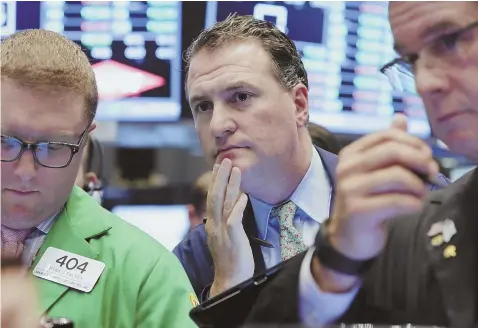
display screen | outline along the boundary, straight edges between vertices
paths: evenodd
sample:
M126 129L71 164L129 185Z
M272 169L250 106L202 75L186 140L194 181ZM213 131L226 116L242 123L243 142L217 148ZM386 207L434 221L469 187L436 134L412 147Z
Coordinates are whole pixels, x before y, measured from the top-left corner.
M393 40L388 21L387 2L297 1L284 2L274 1L265 2L251 1L212 1L207 4L206 17L206 28L220 20L225 20L229 14L249 15L272 22L293 40L302 56L307 71L310 88L309 93L310 120L327 128L336 133L361 134L377 131L389 127L394 112L404 112L409 118L409 131L424 138L430 136L430 129L421 99L415 95L393 91L386 77L378 69L396 56L393 49Z
M112 208L112 212L121 218L142 230L158 241L169 250L172 251L177 244L183 239L189 230L190 226L187 207L186 205L119 205Z
M2 38L19 29L14 20L15 14L19 21L27 16L38 22L38 26L28 26L32 28L42 28L60 33L79 44L91 60L97 79L100 100L97 115L97 120L120 121L175 121L179 119L181 110L181 33L182 22L181 2L171 1L44 1L29 5L2 2L2 26L6 26L2 31ZM23 5L22 11L17 9Z
M16 5L14 1L0 2L1 10L0 14L1 28L1 34L2 38L3 38L15 32L17 24L17 10Z

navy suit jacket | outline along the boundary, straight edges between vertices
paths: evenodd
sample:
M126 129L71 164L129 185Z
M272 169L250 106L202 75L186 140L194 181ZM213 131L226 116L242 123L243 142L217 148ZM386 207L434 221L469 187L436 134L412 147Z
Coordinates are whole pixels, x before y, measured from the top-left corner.
M197 295L200 297L201 301L205 301L207 297L207 292L214 279L214 264L207 243L207 236L205 230L205 225L201 224L191 230L185 238L173 251L180 261L184 268ZM332 199L331 206L333 203L334 193L335 171L338 160L338 156L320 148L316 147L326 172L332 185ZM245 210L243 220L243 224L247 235L257 237L258 233L251 203L249 201ZM252 240L250 240L252 250L255 262L255 274L264 272L266 268L262 253L261 246Z

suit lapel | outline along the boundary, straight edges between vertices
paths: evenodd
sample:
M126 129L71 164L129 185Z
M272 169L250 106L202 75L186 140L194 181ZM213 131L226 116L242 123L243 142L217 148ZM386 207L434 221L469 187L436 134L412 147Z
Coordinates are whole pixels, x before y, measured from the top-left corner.
M468 176L440 193L441 197L433 199L430 202L440 205L438 217L431 222L441 222L448 219L453 220L457 232L448 243L446 242L439 246L433 246L429 237L428 249L434 273L439 285L450 326L455 327L468 327L475 321L476 283L477 272L476 267L477 259L476 244L478 212L478 169L473 176ZM452 255L454 246L456 249L456 256Z
M315 146L316 149L321 159L330 183L332 188L331 193L330 205L329 212L329 216L333 208L335 192L336 173L336 169L338 162L338 156Z
M244 213L243 222L243 226L251 246L255 264L255 269L254 274L263 273L266 268L265 263L262 252L261 246L256 242L250 239L254 237L258 238L258 230L256 221L254 215L252 205L249 200Z
M98 206L89 196L81 191L74 189L65 208L48 234L35 259L30 268L30 271L34 269L45 252L49 247L53 247L93 259L97 259L99 255L99 251L92 248L87 241L90 237L100 236L108 231L111 227L105 224L95 215L99 211L94 206ZM53 282L36 277L34 278L40 297L40 309L42 313L48 312L51 307L61 299L61 298L70 288ZM85 208L90 210L87 216L85 216Z

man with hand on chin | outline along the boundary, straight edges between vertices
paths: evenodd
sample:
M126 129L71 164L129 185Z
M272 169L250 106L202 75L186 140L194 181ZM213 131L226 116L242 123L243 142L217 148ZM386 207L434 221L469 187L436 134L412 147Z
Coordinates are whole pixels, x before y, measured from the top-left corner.
M336 156L312 145L307 129L308 117L308 83L305 69L293 41L270 23L247 16L231 16L202 32L189 48L186 57L188 63L186 89L203 152L209 161L215 164L213 182L207 199L207 223L194 228L174 251L183 265L196 292L203 300L216 295L304 251L312 244L321 223L328 216L333 199L334 174L337 160Z
M308 117L308 83L305 69L293 42L272 24L246 16L232 16L206 30L192 43L186 55L188 63L186 89L203 152L208 160L215 164L213 181L207 200L207 222L193 229L174 251L182 263L197 294L204 300L250 278L254 273L261 272L303 251L312 244L323 218L328 217L331 198L336 156L313 146L307 129Z

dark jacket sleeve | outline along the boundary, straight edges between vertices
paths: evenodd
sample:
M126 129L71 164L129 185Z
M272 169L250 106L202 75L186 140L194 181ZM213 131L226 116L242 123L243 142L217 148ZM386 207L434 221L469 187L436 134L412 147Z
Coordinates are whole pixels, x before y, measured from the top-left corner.
M441 298L429 270L426 248L420 236L425 234L419 223L422 217L396 218L390 226L389 235L389 242L384 250L365 277L361 289L355 299L338 322L343 323L405 324L413 321L418 323L447 322L439 313ZM299 312L299 275L303 256L285 265L281 273L268 286L264 287L247 319L247 323L262 324L282 323L295 324L300 323Z
M212 258L207 245L207 240L203 223L190 231L184 239L184 240L177 245L173 252L181 263L188 276L197 296L201 298L204 289L208 287L212 283L214 276L214 268Z
M273 323L288 324L295 324L300 322L298 305L299 293L299 276L301 264L307 252L304 252L286 263L279 275L265 287L258 297L246 321L249 324L269 324Z

